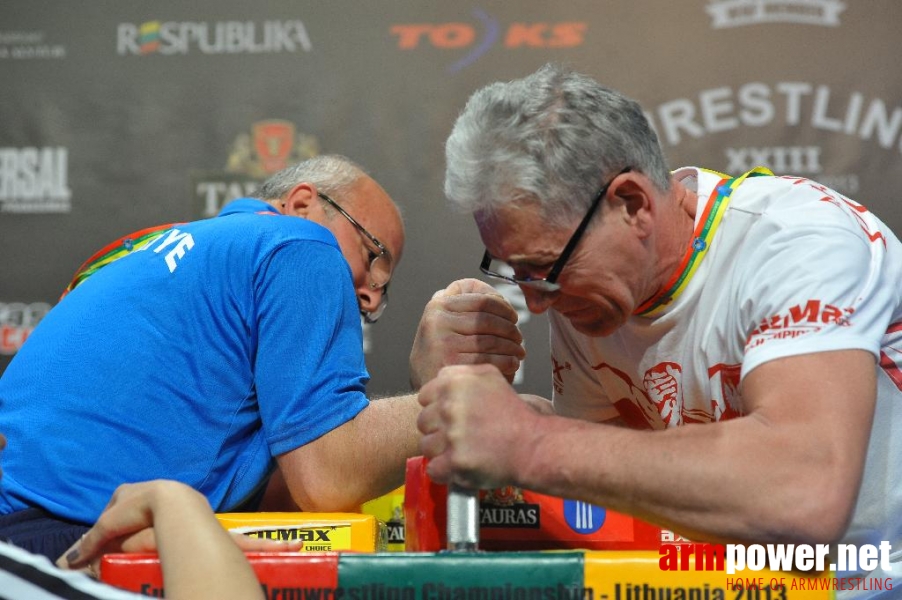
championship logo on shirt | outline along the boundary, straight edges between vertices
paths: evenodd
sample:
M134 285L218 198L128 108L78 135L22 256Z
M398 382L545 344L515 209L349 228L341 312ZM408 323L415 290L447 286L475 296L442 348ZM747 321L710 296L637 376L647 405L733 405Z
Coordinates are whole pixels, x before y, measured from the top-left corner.
M708 369L712 398L686 407L683 391L683 367L678 363L666 361L655 365L646 371L640 384L635 383L629 374L606 363L601 363L591 368L598 373L599 380L605 392L611 399L624 421L631 427L641 429L663 429L689 423L707 423L732 418L739 415L737 411L740 365L719 365Z
M553 386L556 393L560 394L564 393L563 371L568 370L572 370L572 365L567 361L561 363L552 355L553 370L552 372Z
M711 409L714 421L721 421L741 416L740 405L740 386L741 364L727 364L719 363L709 368L708 372L711 392L713 396L711 400Z
M803 303L797 304L760 321L758 325L748 337L745 348L747 352L764 344L776 340L792 339L820 331L826 327L832 326L839 327L851 327L851 317L855 312L854 306L840 307L818 299L810 299Z
M647 392L635 383L627 373L606 363L601 363L592 367L597 373L602 387L617 409L624 422L632 428L641 429L664 429L666 424L655 403L651 401Z
M287 120L269 119L253 123L249 131L238 134L230 146L224 172L195 172L192 177L196 218L214 217L228 201L250 194L269 176L290 165L320 154L319 140L313 135L297 131L295 124Z
M682 368L677 362L662 362L646 372L643 381L643 385L656 409L667 426L673 426L682 424Z

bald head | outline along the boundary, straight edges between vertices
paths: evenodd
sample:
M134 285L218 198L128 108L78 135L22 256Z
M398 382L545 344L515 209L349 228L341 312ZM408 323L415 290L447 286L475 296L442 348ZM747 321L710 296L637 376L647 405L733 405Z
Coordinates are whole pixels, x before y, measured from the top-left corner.
M284 214L308 219L325 227L333 233L345 258L350 266L361 310L366 313L374 313L383 302L385 293L384 281L392 273L402 254L405 237L400 211L386 191L357 165L345 157L334 155L326 155L313 158L283 170L269 178L257 191L255 196L271 204Z
M285 197L297 184L305 182L312 184L320 191L329 195L339 196L348 188L353 185L362 177L366 177L366 173L358 164L346 157L335 154L317 156L288 167L270 176L251 196L272 203Z
M346 210L366 229L387 247L396 261L400 259L405 239L405 234L402 216L398 207L381 185L369 176L365 175L357 180L345 193L339 201Z

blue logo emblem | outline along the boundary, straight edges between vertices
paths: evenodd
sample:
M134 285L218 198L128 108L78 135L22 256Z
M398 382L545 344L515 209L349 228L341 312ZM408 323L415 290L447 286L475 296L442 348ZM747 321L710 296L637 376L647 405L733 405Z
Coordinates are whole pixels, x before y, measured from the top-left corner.
M564 502L564 516L567 523L575 532L582 534L589 534L598 531L602 526L605 520L606 514L605 509L585 502L565 499Z

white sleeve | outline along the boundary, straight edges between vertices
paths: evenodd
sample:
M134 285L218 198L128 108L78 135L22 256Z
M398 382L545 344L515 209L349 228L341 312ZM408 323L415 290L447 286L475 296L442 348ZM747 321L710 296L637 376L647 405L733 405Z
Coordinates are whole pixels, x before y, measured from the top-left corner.
M146 599L146 596L139 595L97 582L81 572L57 569L45 556L35 555L7 543L0 543L0 599L18 600L26 598L34 600L46 600L91 598L101 600L129 600Z
M815 352L850 349L866 350L879 358L881 340L889 325L899 301L896 280L899 270L888 265L885 243L882 239L871 240L850 228L835 226L787 228L767 236L766 242L757 247L746 267L738 299L746 340L742 377L764 362L784 357Z

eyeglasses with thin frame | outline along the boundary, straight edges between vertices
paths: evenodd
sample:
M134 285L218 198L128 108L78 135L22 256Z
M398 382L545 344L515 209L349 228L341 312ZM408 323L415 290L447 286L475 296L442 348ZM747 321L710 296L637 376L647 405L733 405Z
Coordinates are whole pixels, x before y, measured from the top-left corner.
M486 249L480 268L485 275L524 287L543 292L554 292L560 289L557 280L564 267L577 246L598 206L616 177L632 170L632 167L625 167L598 190L587 212L583 218L546 276L541 278L535 278L529 277L519 278L506 275L491 269L491 264L494 259Z
M369 285L372 290L382 289L382 297L379 305L374 311L367 311L361 310L361 314L367 323L375 323L384 312L387 304L388 285L392 276L393 266L393 260L390 251L374 236L361 225L333 199L324 193L317 191L318 197L329 204L353 225L379 252L368 249L369 256L368 271L371 280Z

